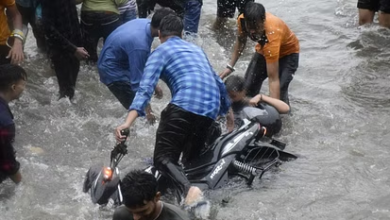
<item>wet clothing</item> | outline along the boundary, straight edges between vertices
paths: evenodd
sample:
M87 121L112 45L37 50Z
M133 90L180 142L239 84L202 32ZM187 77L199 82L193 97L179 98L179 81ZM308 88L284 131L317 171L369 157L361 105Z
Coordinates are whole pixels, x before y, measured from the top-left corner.
M384 13L390 14L390 1L388 0L358 0L358 2L357 7L360 9L367 9L371 11L380 11Z
M249 64L245 74L245 85L247 92L247 96L253 97L260 93L263 81L268 77L267 72L265 57L258 53L254 53L254 54ZM287 104L289 104L288 88L298 67L299 63L299 53L294 53L289 55L285 56L279 60L279 70L280 92L280 100L284 101Z
M236 8L238 9L239 13L239 14L243 13L245 5L247 2L252 1L252 2L255 0L217 0L217 17L224 18L233 18L235 13Z
M298 67L299 61L299 41L295 35L281 19L267 12L264 24L264 34L255 47L256 51L246 71L245 75L247 95L252 97L259 94L263 81L268 77L267 68L267 64L279 62L280 97L281 100L288 104L289 104L288 89L289 84L292 80L295 73ZM238 17L238 30L242 36L248 36L245 25L244 15L243 14Z
M108 88L112 93L115 96L125 109L128 109L133 101L133 100L135 96L136 92L132 90L132 86L131 86L130 82L122 81L115 81L117 82L113 82L107 85Z
M187 215L184 211L173 205L168 203L162 202L162 209L161 214L154 220L189 220L189 219ZM131 212L124 206L121 206L116 209L113 216L113 220L133 220L133 216Z
M82 46L82 40L78 17L76 7L74 0L58 0L54 1L50 0L41 0L42 12L42 19L46 37L47 37L47 45L49 49L49 53L55 69L60 89L60 98L67 96L68 98L73 98L75 86L79 69L79 62L74 55L76 48Z
M266 59L266 63L273 63L277 61L281 58L290 54L299 53L300 48L298 39L295 35L283 21L279 18L267 12L265 21L264 25L266 42L263 47L258 42L255 47L256 52L263 55ZM238 30L242 36L248 36L246 29L243 25L245 21L242 13L238 18Z
M83 34L83 40L85 49L87 50L90 56L87 61L97 62L98 60L97 48L100 38L103 38L103 42L105 42L109 35L118 27L122 24L119 13L110 12L98 11L81 11L81 30Z
M128 0L84 0L81 11L81 28L84 38L84 47L88 52L90 56L88 60L93 62L97 62L98 58L97 51L97 46L100 38L103 38L103 43L111 33L118 27L122 24L122 22L119 16L119 12L118 7L128 2Z
M18 161L16 160L15 155L15 151L12 144L13 144L15 137L15 125L13 119L13 115L9 107L7 102L0 97L0 183L8 177L8 176L16 174L19 170L20 165Z
M214 119L219 115L223 115L227 113L230 103L224 84L212 68L205 54L202 49L195 45L187 42L175 36L170 38L156 49L150 56L146 64L140 85L133 103L129 110L136 110L140 116L145 116L144 110L149 101L160 77L168 86L172 93L172 98L171 103L187 111Z
M184 172L179 162L181 153L183 153L182 162L184 166L189 165L193 159L198 157L204 149L209 132L210 127L214 121L213 119L187 111L173 104L169 104L161 113L161 118L157 132L154 154L154 166L168 178L169 186L174 186L174 188L178 190L178 198L182 195L186 195L190 187L190 183L184 174Z
M109 87L109 88L123 105L128 109L129 105L125 104L123 99L127 99L130 104L135 96L131 91L135 93L138 89L139 85L147 59L150 53L153 40L150 27L150 19L135 19L124 24L117 28L107 39L100 54L98 62L98 68L101 82ZM118 98L119 91L123 91L122 98ZM117 88L112 88L117 86Z
M185 10L183 22L184 22L184 31L186 34L197 33L198 31L199 22L201 13L202 2L198 0L187 0L185 4L184 9Z
M136 1L134 0L129 0L127 3L119 7L118 8L120 14L120 18L123 24L129 21L137 18L137 10Z
M51 58L58 81L59 86L60 90L60 98L66 97L73 98L75 91L76 83L80 67L80 62L77 57L72 54L68 53L63 53L58 50L51 50Z
M190 184L179 164L180 153L183 153L183 163L188 163L191 157L196 157L204 147L207 136L210 126L217 116L226 114L230 106L230 102L224 85L220 78L213 70L204 52L197 46L175 36L169 38L155 50L150 56L148 60L137 92L134 100L129 110L136 110L140 116L144 115L144 110L152 95L159 78L163 80L170 89L172 95L172 99L170 103L161 114L161 120L157 131L154 158L154 166L159 170L172 182L171 186L175 186L181 195L187 195Z
M6 7L10 7L15 5L15 0L0 0L0 45L6 45L6 42L11 33L11 32L8 25L7 18L5 11Z
M104 12L112 12L118 14L119 14L118 7L123 5L127 3L129 1L127 0L84 0L83 3L81 11L92 11L99 12L97 11Z
M17 0L16 2L18 10L20 13L22 17L22 24L28 26L26 25L30 24L32 28L33 34L36 40L37 48L45 50L46 48L46 42L45 37L44 30L41 19L36 16L37 11L37 2L34 0Z

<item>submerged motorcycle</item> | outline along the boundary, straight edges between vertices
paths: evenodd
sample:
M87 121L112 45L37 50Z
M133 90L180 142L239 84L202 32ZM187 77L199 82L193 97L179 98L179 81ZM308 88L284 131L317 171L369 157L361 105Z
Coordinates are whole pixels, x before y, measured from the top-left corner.
M252 107L245 107L242 112L245 116L240 127L232 132L218 137L210 144L205 152L200 156L189 164L183 164L185 174L192 185L196 185L202 189L215 189L224 186L228 181L230 176L238 175L243 177L247 180L247 184L251 185L255 177L261 178L264 173L284 161L289 161L298 158L294 155L284 151L285 144L274 139L263 140L267 129L261 125L261 121L267 111ZM84 184L83 190L85 193L90 192L92 202L101 205L106 205L111 197L117 205L123 201L120 186L120 172L117 166L121 160L127 153L127 147L124 141L116 145L111 152L111 162L109 167L92 167L88 170ZM160 190L164 191L172 184L167 183L165 176L151 165L144 170L151 173L158 179ZM123 131L123 135L128 135L128 131Z

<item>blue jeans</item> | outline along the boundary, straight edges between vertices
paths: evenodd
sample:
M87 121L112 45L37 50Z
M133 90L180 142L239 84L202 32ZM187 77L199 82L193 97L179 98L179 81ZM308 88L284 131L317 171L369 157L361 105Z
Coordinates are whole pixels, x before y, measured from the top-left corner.
M184 16L184 30L185 34L192 33L197 33L198 31L198 27L200 18L202 3L198 0L187 0L184 7L185 11Z
M135 8L133 9L128 9L121 14L120 13L120 18L123 24L129 21L137 18L137 13Z

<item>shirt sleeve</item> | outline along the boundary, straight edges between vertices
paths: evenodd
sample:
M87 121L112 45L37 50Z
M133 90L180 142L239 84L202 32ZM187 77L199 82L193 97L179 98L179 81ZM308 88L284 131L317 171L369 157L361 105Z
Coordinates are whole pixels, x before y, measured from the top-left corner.
M222 116L226 115L229 110L231 104L228 95L226 88L223 82L219 76L215 73L214 76L215 79L220 92L220 104L219 115Z
M162 50L158 50L158 47L150 56L148 59L141 79L139 88L136 94L133 102L129 109L130 110L136 110L139 116L145 116L145 110L144 112L146 106L149 102L157 84L161 74L167 62Z
M8 126L0 128L0 172L1 172L7 175L12 175L18 172L20 166L18 162L16 161L15 156L15 152L13 147L12 144L15 134L15 128L14 124Z
M57 46L73 54L76 50L78 48L67 39L57 30L55 25L53 22L54 17L56 17L59 15L54 15L51 9L53 6L56 7L55 2L57 1L48 0L46 0L41 2L42 10L42 18L45 32L47 37L51 39L54 43Z

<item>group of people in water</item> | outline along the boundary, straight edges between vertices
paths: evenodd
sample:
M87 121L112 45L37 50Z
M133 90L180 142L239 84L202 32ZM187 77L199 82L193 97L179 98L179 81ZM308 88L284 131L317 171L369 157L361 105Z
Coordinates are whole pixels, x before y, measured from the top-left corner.
M153 160L155 167L171 180L184 199L184 204L190 205L202 198L202 192L198 187L192 186L184 174L181 163L199 156L205 145L211 126L219 116L226 116L228 132L235 129L235 120L244 106L258 106L260 102L271 106L280 114L290 113L290 104L288 88L299 65L300 48L298 39L283 20L265 10L264 6L251 0L218 0L217 18L214 24L215 30L223 26L226 19L234 16L236 8L240 11L237 20L237 34L230 59L225 68L217 74L210 63L205 52L199 47L183 39L183 34L197 33L202 3L202 0L158 0L154 1L112 0L19 0L0 0L0 23L0 183L8 177L16 183L21 181L20 165L15 157L15 151L12 144L15 137L15 125L8 103L20 97L26 85L27 74L20 65L24 59L23 46L26 36L26 25L30 23L39 49L49 55L59 83L59 98L73 99L81 60L85 60L91 65L97 65L100 79L128 112L125 121L114 130L117 141L123 141L125 137L120 132L133 125L137 117L145 115L150 122L155 120L150 102L153 95L160 99L163 95L163 91L157 84L160 79L165 82L172 94L170 102L162 112L156 135L156 141ZM116 210L113 219L187 219L186 215L179 209L167 203L161 202L155 178L149 174L142 171L133 171L125 176L121 184L124 206ZM361 24L371 22L375 11L380 10L380 25L388 27L389 23L388 5L386 1L378 1L378 5L373 5L372 1L359 0L358 6ZM256 43L255 52L243 77L233 74L235 65L244 49L248 38ZM281 130L270 124L263 124L267 129L267 135L272 136ZM268 78L269 96L260 93L262 82ZM103 48L98 56L96 47L100 38L104 38ZM152 51L152 42L157 36L162 44ZM80 20L78 16L76 5L82 3ZM151 19L147 18L149 11L154 11ZM164 7L154 10L156 3Z

